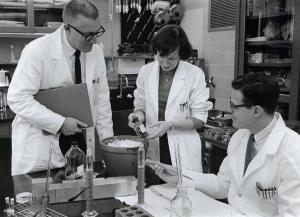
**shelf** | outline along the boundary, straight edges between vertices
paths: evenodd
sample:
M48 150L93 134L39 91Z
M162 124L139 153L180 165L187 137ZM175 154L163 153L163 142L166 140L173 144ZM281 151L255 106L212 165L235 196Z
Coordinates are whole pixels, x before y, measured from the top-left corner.
M145 54L142 53L138 54L133 54L121 56L115 56L112 58L117 59L154 59L154 56L150 54ZM111 56L105 56L105 59L110 59L113 57Z
M251 63L251 64L249 63L245 66L252 67L271 67L278 68L276 67L282 68L282 67L286 68L291 67L291 64L293 63Z
M34 7L34 9L63 9L65 4L66 3L60 4L48 4L50 3L46 4L47 3L43 4L36 4L35 2Z
M290 103L291 99L290 101L290 95L284 94L280 94L279 99L278 101L281 102L286 103Z
M275 40L271 41L246 41L246 45L251 46L269 46L280 45L278 46L282 45L291 47L293 42L292 41L278 40Z
M23 2L0 2L0 7L5 7L5 9L16 8L26 8L27 4Z
M284 18L295 16L294 15L292 12L283 12L281 13L270 15L265 15L261 16L261 19L279 18L285 19ZM259 18L259 16L248 16L247 19L250 20L258 20Z
M25 38L32 39L38 38L45 35L47 34L41 33L0 33L0 38L22 38L27 39Z
M19 63L0 63L0 68L3 67L8 67L15 66Z

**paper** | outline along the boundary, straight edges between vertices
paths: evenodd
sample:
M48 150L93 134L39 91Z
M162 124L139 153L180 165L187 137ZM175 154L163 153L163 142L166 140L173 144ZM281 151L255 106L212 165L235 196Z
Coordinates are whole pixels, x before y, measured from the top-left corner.
M245 215L233 207L231 206L213 199L204 194L199 191L189 188L188 191L188 195L192 202L192 216L195 217L245 217ZM171 199L175 196L176 192L176 186L169 184L165 184L163 185L158 185L149 187L145 191L145 204L141 205L140 206L147 211L153 215L159 217L170 217L170 203ZM117 197L117 199L130 205L133 205L137 203L137 195L133 196L125 197Z
M35 99L40 103L46 107L54 112L59 114L65 117L70 117L75 118L85 123L90 127L94 126L93 121L92 112L89 99L87 87L85 83L79 84L44 90L42 90L37 94L35 95Z

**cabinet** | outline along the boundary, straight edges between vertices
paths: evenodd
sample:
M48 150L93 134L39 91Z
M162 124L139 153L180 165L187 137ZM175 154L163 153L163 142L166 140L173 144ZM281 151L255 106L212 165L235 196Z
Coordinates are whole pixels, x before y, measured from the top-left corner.
M0 37L9 38L36 38L41 36L45 33L53 32L62 23L62 19L61 15L65 1L47 0L43 1L29 0L5 0L0 2ZM36 2L43 2L41 3L34 3Z
M237 22L236 36L235 69L235 76L242 74L249 73L264 72L275 77L280 86L280 93L278 110L286 120L294 120L299 118L299 90L300 32L300 1L296 0L239 0L239 12Z

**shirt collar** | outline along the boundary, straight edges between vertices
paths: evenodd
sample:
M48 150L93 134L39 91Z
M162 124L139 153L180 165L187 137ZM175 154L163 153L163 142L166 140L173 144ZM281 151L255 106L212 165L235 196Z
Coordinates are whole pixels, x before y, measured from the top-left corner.
M67 57L72 57L74 54L76 50L77 49L75 49L72 47L67 39L65 30L64 29L62 36L62 43L63 49Z
M263 129L256 134L254 136L255 140L258 150L260 150L270 134L274 128L276 124L277 120L274 114L272 121Z

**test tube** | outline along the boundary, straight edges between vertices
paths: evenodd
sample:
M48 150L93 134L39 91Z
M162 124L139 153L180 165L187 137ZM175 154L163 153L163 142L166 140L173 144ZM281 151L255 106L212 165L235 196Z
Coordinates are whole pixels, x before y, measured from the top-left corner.
M7 214L8 213L10 208L9 197L5 197L5 199L6 209L4 210Z
M94 217L98 215L98 213L95 209L94 211L93 200L93 160L92 153L91 149L87 149L86 162L86 186L87 190L86 191L86 209L82 214L82 216L87 217Z
M144 146L143 144L139 146L138 153L138 204L143 204L144 202L144 191L145 173L145 153Z
M15 199L14 198L10 198L10 212L11 216L16 216L14 215L15 213L14 207L15 201Z

